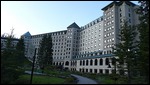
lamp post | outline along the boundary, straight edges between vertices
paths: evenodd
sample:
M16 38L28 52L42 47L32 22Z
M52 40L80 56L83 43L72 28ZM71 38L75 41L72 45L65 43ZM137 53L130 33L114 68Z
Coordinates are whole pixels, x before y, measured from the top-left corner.
M112 62L108 61L108 68L112 68L111 67L110 63Z
M30 84L32 84L33 73L34 69L34 65L36 52L36 49L35 49L33 58L32 69L31 73Z
M108 67L109 68L111 68L110 61Z

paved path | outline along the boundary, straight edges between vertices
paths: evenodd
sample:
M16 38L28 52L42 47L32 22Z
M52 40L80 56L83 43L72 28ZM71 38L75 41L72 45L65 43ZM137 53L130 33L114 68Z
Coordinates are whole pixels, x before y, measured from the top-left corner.
M75 77L76 77L78 81L77 84L99 84L97 82L93 80L86 77L81 76L73 74L70 74Z
M47 75L46 74L37 72L33 72L33 74L43 75ZM25 73L30 74L31 74L31 71L25 71Z

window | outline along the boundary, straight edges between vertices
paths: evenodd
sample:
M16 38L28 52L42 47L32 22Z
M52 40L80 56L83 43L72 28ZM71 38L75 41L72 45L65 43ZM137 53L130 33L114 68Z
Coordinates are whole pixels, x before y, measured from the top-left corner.
M97 69L94 69L94 73L97 73Z
M97 65L97 59L95 59L95 65Z
M114 41L114 38L112 38L112 41Z
M109 32L109 27L107 29Z
M114 27L115 26L112 26L112 30Z
M67 67L69 64L68 60L65 64Z
M82 65L82 61L80 59L80 65Z
M122 14L120 12L120 17L122 17Z
M103 59L100 59L100 65L103 65Z
M86 60L86 65L88 65L88 60Z
M101 69L99 69L99 73L101 73L102 75L103 71L102 69Z
M91 66L93 64L93 60L91 58L90 63Z
M106 40L103 42L106 43Z
M111 33L114 34L114 32Z
M109 36L109 33L106 35Z
M90 73L92 73L92 69L90 69Z
M106 74L109 74L109 70L107 68L105 71Z
M110 59L106 58L105 63L107 65L109 65L109 60Z
M81 67L79 71L81 72Z
M121 7L120 9L120 13L122 11Z
M110 17L113 18L113 15Z
M88 69L86 69L86 72L88 72Z
M114 22L114 20L112 20L112 25Z
M111 37L111 32L109 34Z
M120 23L122 23L122 19L120 19Z
M111 38L110 41L111 43Z
M128 14L129 16L130 18L130 13Z
M83 67L85 65L85 61L83 59Z
M131 23L131 19L129 19L129 23Z
M111 40L111 39L110 38L110 40ZM111 48L111 45L110 46Z

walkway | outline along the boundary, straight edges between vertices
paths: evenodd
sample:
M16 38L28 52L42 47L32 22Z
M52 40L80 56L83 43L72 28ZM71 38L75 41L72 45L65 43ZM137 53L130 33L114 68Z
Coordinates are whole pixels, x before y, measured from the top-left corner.
M46 74L37 72L33 72L33 74L43 75L47 75ZM30 74L31 74L31 71L25 71L25 73Z
M78 81L77 84L99 84L97 82L93 80L86 77L81 76L73 74L70 74L75 77L76 77Z

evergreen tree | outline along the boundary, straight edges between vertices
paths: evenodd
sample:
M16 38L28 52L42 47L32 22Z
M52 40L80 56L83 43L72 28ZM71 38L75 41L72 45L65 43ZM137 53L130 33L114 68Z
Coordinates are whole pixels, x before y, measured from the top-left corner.
M112 72L114 74L116 74L117 62L118 60L114 57L112 58L111 59L112 62L111 62L114 67L114 68Z
M140 5L140 6L137 12L140 16L139 15L140 24L138 25L138 29L140 34L139 39L140 37L139 47L139 51L138 64L141 76L145 76L145 80L148 84L149 82L149 1L139 1Z
M13 29L11 33L11 34L7 36L7 39L6 46L2 52L1 50L1 83L4 84L8 84L13 82L24 72L21 70L20 69L19 65L22 63L17 63L20 59L20 58L16 56L17 51L13 45L12 44L14 38L13 35Z
M52 65L53 58L52 57L52 51L53 53L52 46L52 40L51 35L46 36L48 35L44 35L40 43L38 54L37 59L39 67L40 65L40 70L41 68L43 73L44 68L49 65Z
M133 67L136 67L134 63L135 63L136 59L137 43L137 41L135 39L137 33L136 32L136 27L134 26L128 25L128 23L129 22L125 21L123 26L121 28L118 39L119 41L119 43L115 45L116 46L112 49L114 50L113 54L119 58L115 60L120 63L117 65L119 66L117 66L119 70L121 75L122 75L126 74L124 73L127 72L128 82L128 83L132 82L129 80L131 80Z
M21 37L18 42L16 46L16 51L15 55L16 53L16 58L19 59L17 63L17 65L21 67L22 69L25 64L25 62L28 62L29 61L25 56L25 48L24 39ZM26 64L27 64L28 63L26 63Z

